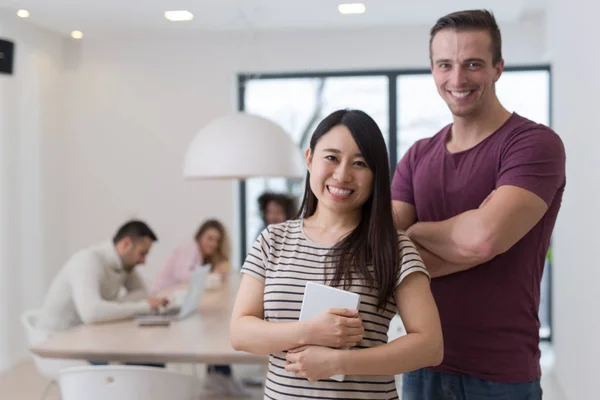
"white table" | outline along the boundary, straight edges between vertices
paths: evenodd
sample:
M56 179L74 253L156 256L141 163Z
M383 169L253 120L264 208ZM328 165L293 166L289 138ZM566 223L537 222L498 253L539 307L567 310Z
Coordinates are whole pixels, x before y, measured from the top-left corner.
M230 346L229 327L232 308L241 278L239 273L233 271L221 288L214 290L207 290L202 297L196 314L182 321L172 322L170 326L146 327L139 327L132 320L100 324L79 326L70 330L53 335L50 339L40 345L31 347L32 352L42 357L90 360L96 361L147 363L194 363L217 364L265 364L268 356L257 356L235 350Z

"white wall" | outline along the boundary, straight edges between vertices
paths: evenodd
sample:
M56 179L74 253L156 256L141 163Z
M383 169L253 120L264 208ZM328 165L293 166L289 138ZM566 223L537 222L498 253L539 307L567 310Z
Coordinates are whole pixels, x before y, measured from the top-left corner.
M232 231L233 241L237 242L239 233L235 231L237 204L236 185L224 182L182 181L181 165L186 146L197 130L211 119L236 109L236 74L240 72L285 72L428 67L428 27L421 28L299 33L292 32L241 34L200 34L194 37L178 35L101 38L86 38L74 59L72 71L68 74L70 127L68 132L67 153L68 174L67 179L67 247L69 252L92 241L107 237L124 218L134 215L149 221L161 240L149 257L146 276L152 275L175 245L191 236L201 219L211 216L221 218ZM510 64L527 64L543 62L544 25L542 19L534 18L518 25L503 27L506 57Z
M44 30L32 28L12 16L0 14L0 36L15 42L15 54L14 75L0 75L0 371L26 354L22 331L19 322L19 313L26 309L39 306L52 274L52 268L64 254L65 239L62 156L62 132L60 125L63 119L61 80L62 38Z
M581 0L566 1L551 0L552 11L548 20L548 46L553 64L553 79L554 89L553 100L554 126L565 142L567 153L567 184L562 207L555 231L555 255L557 267L554 271L553 287L554 295L553 332L557 366L557 377L567 399L590 400L598 398L598 381L600 377L600 292L597 287L600 280L600 263L598 253L600 214L598 210L598 199L600 195L599 160L600 138L597 118L599 105L600 79L595 67L600 61L597 45L590 42L599 36L595 25L600 6L596 3L585 3Z

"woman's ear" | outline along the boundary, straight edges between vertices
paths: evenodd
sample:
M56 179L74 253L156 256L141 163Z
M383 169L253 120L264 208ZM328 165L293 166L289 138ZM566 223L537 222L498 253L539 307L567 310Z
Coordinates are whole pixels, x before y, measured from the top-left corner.
M310 147L305 152L306 166L309 172L310 172L312 163L312 158L313 158Z

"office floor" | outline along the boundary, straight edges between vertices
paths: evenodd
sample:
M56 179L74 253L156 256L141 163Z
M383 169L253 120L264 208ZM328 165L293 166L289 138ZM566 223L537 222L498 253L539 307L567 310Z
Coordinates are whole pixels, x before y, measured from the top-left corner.
M37 372L32 362L27 361L20 364L0 376L0 399L5 400L38 400L49 382ZM542 361L543 372L542 385L544 392L544 400L567 400L561 392L555 378L552 366L553 366L554 360L551 347L544 343L541 347L543 352ZM51 387L45 400L59 400L60 398L58 389L55 385ZM262 399L262 390L259 388L252 388L253 399ZM200 394L197 400L208 399L213 399L217 398L209 393L205 392ZM223 400L228 398L222 397Z

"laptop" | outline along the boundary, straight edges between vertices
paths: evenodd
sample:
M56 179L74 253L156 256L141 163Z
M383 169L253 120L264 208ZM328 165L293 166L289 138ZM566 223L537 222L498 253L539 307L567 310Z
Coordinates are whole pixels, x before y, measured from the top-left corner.
M169 325L171 321L178 320L182 320L192 315L196 312L200 299L205 290L207 278L211 268L201 267L193 271L191 277L189 285L181 306L177 307L171 307L166 309L144 313L134 315L133 319L140 325Z

